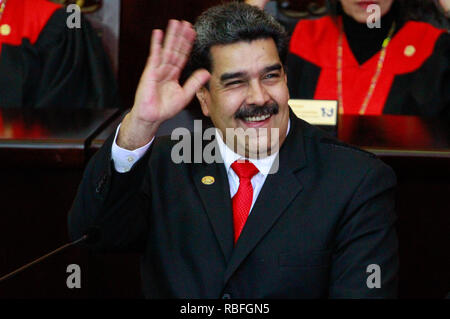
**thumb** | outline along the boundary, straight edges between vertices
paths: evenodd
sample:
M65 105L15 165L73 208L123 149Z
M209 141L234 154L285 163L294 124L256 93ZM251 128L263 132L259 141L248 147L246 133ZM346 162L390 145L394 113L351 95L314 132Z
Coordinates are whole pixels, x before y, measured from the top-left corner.
M193 98L196 92L206 84L209 79L210 79L211 75L206 69L199 69L194 72L187 80L184 85L183 88L186 94L186 96L189 100Z

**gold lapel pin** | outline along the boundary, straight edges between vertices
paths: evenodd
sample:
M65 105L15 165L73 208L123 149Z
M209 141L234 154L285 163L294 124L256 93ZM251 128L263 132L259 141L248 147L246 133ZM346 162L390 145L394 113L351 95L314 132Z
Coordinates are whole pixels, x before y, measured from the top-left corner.
M8 24L4 24L0 26L0 34L3 36L8 36L11 32L11 28Z
M408 57L412 57L415 53L416 52L416 48L412 45L408 45L408 47L407 45L404 51L404 54Z
M202 183L206 185L210 185L214 183L215 181L214 177L210 176L204 176L201 181L202 181Z

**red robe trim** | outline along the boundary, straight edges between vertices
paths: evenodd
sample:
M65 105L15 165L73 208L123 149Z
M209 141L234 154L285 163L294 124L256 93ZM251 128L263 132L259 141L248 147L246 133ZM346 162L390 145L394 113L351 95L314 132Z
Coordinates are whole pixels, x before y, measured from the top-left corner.
M381 115L382 111L392 85L395 76L412 72L420 68L425 61L431 56L436 42L439 37L445 30L438 29L427 23L421 22L409 21L394 35L387 49L387 53L383 68L375 90L366 111L366 115ZM329 16L314 20L303 20L298 23L291 39L290 52L322 68L314 95L314 99L337 100L337 46L339 35L338 27ZM350 48L344 35L343 48L343 101L345 114L357 114L369 89L371 79L375 73L380 52L376 54L363 64L359 65ZM414 55L406 54L407 52L411 53L411 49L415 50Z
M7 35L0 34L0 54L3 43L17 46L22 43L22 39L27 38L32 45L37 41L38 37L50 18L56 10L61 8L63 6L44 0L8 0L5 7L2 18L0 21L0 28L4 25L9 25L11 32Z

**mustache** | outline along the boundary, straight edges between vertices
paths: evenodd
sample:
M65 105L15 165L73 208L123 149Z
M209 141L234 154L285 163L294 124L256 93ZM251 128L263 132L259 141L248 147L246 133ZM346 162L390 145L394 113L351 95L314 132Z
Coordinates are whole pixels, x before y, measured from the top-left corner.
M253 106L246 105L240 108L235 114L235 118L238 119L243 119L247 117L255 117L267 115L274 115L278 114L279 110L279 105L275 102L271 102L261 106L257 106L251 105Z

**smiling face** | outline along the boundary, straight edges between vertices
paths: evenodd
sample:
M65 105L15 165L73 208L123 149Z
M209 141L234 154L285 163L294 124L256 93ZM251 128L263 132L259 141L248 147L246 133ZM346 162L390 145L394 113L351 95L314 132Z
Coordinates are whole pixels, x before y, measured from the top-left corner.
M342 6L345 13L350 16L355 20L360 23L366 23L368 19L374 13L371 11L367 12L368 5L379 5L380 9L381 16L384 16L390 9L394 0L340 0Z
M227 145L234 151L245 157L258 157L254 150L258 150L259 155L266 154L276 151L285 139L289 116L287 79L274 41L270 38L256 40L249 42L241 42L225 45L216 45L210 48L212 64L211 78L209 84L209 89L203 88L197 95L202 107L203 114L210 117L215 127L219 129ZM227 133L227 129L232 129L235 133L235 137Z

